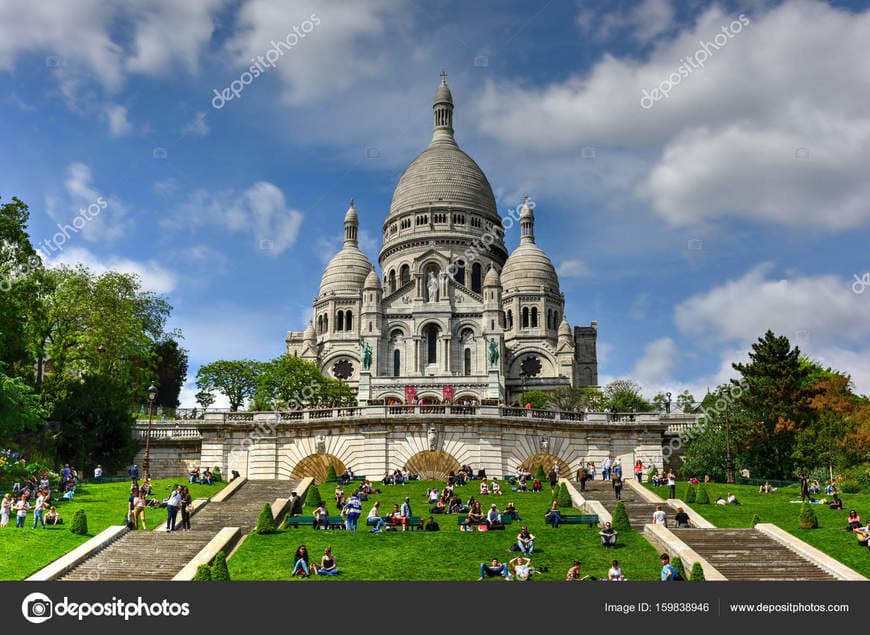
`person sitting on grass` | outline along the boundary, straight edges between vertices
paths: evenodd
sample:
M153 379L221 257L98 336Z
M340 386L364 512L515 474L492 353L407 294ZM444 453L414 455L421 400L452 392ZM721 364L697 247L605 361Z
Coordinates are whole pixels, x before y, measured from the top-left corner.
M727 500L726 498L728 504L736 505L740 505L740 503L732 492L728 492L727 496Z
M470 510L469 510L464 523L464 527L465 531L473 531L473 526L482 524L484 522L485 518L480 502L474 501L471 506Z
M624 581L625 579L623 572L617 560L613 560L611 568L608 571L608 581Z
M325 575L329 576L338 575L339 573L335 556L333 555L331 546L327 546L325 550L319 567L316 565L312 565L315 575Z
M532 569L531 560L528 558L521 555L512 559L508 564L508 568L509 574L513 576L515 580L524 581L531 579L534 570Z
M491 494L500 496L504 494L503 493L500 488L500 486L497 480L493 478L491 485Z
M510 574L506 565L499 562L498 558L493 558L490 564L481 563L480 568L480 576L477 581L483 581L485 578L501 576L506 581L510 581Z
M45 515L45 524L55 526L63 524L63 519L61 518L56 510L55 506L51 506L49 510Z
M535 536L529 532L527 525L522 525L521 530L517 537L517 544L520 548L520 552L525 555L530 555L533 553Z
M581 581L582 578L581 573L581 562L578 560L574 560L572 565L567 572L566 577L566 581L572 582L575 581Z
M213 483L213 476L211 472L208 468L205 468L202 479L201 484L212 485Z
M440 531L440 527L438 523L434 519L432 516L430 516L423 527L424 531L428 531L435 532Z
M488 495L489 493L489 487L486 478L483 478L480 484L479 493L481 495Z
M858 543L860 547L866 547L870 550L870 521L869 519L865 528L858 527L852 531L857 534Z
M853 531L856 529L861 528L862 523L860 517L855 509L851 509L848 516L847 521L848 525L845 529L848 531Z
M832 501L829 504L829 508L833 510L843 510L843 502L840 498L838 494L834 492Z
M299 574L305 577L310 577L309 562L309 555L305 545L301 544L294 553L294 563L291 576Z
M521 519L519 515L514 502L509 502L505 508L503 514L510 517L516 521L520 521Z
M371 524L374 523L375 527L369 532L374 533L379 533L385 529L387 523L379 516L379 510L380 502L376 501L370 510L367 517L367 524Z
M485 520L488 529L491 529L502 526L501 514L500 514L496 504L494 502L490 507Z
M535 478L532 484L532 492L539 493L542 491L542 484L540 480L536 479Z
M618 534L618 531L613 528L611 522L607 521L602 529L599 533L603 546L608 548L616 546Z

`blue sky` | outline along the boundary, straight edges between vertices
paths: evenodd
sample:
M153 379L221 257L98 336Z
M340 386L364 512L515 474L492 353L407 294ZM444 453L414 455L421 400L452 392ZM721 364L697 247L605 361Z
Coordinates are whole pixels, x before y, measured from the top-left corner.
M444 68L456 102L456 139L487 173L503 215L527 192L536 200L536 237L557 267L571 325L598 321L601 381L630 375L652 393L687 388L697 395L732 375L730 366L767 327L787 336L814 357L851 374L859 390L870 393L870 292L854 293L870 265L870 63L864 51L870 36L868 3L779 2L614 2L418 3L376 0L358 3L203 0L196 3L8 0L0 6L0 131L0 197L22 197L31 207L31 237L38 246L101 197L106 207L69 236L48 260L138 272L148 287L167 294L191 355L191 382L199 365L218 358L269 358L282 352L285 330L303 330L323 267L341 243L343 213L355 197L364 251L376 262L380 231L398 176L431 137L431 100ZM212 100L280 39L294 44L218 109ZM640 98L656 87L669 93L643 105ZM506 237L510 249L519 242L516 227ZM183 393L191 406L192 382Z

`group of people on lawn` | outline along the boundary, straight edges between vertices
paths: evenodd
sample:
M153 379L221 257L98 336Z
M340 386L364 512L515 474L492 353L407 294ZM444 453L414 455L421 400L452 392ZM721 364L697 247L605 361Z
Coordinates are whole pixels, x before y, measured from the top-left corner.
M55 496L51 488L49 474L44 471L33 473L23 487L19 482L14 483L11 492L4 494L0 506L0 528L5 528L14 513L16 529L25 527L28 511L33 513L32 528L62 525L63 521L52 501L57 500L64 501L72 499L78 483L78 472L67 463L60 471L60 496Z

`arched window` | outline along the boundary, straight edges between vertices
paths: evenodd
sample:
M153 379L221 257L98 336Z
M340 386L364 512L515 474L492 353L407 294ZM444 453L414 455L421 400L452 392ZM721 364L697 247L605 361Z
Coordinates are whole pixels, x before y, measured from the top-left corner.
M345 316L345 330L350 331L353 329L353 316L352 311L348 310Z
M336 321L336 331L342 331L344 328L344 312L340 310L337 312Z
M481 275L482 269L480 263L475 263L472 265L471 284L471 290L477 293L481 293L482 289L482 279Z
M323 329L324 333L329 333L328 319L328 315L323 315Z
M469 376L471 375L471 349L465 347L464 354L464 375Z
M553 314L553 328L554 330L558 328L560 323L559 319L559 315L558 311L554 311Z
M373 323L370 321L368 324L368 332L370 332L370 334L373 330Z
M507 313L507 329L512 329L513 327L513 317L512 310L508 310Z
M538 310L535 306L531 310L531 327L533 328L537 328L538 326Z
M396 276L395 271L393 268L389 273L389 292L391 293L396 290Z
M529 328L529 310L527 306L522 309L522 321L521 328Z
M400 376L400 350L396 349L393 354L393 376L396 377Z
M403 286L410 282L410 268L408 264L403 264L400 269L400 285Z
M459 260L455 262L455 271L454 278L456 282L460 284L465 285L466 281L465 268L465 264L463 260Z
M323 334L323 317L321 314L317 319L317 330L318 334Z
M553 328L552 323L552 312L549 308L547 311L547 329L549 329Z
M437 363L438 336L439 330L436 325L431 325L427 327L427 364L433 364Z

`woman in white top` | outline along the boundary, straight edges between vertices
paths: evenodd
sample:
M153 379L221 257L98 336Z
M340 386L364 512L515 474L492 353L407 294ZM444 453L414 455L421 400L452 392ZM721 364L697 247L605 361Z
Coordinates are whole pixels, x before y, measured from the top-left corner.
M9 519L10 511L12 507L12 503L11 498L9 493L4 495L2 502L2 507L0 507L0 527L7 527Z
M501 495L504 493L500 490L500 486L499 483L495 480L493 480L491 484L491 494L494 495Z
M370 510L367 517L367 524L370 524L369 521L374 519L375 528L369 531L372 533L380 533L386 525L386 523L383 518L379 515L379 508L380 502L376 501Z
M619 566L618 560L613 560L612 565L608 572L608 581L623 581L625 578L622 570Z

